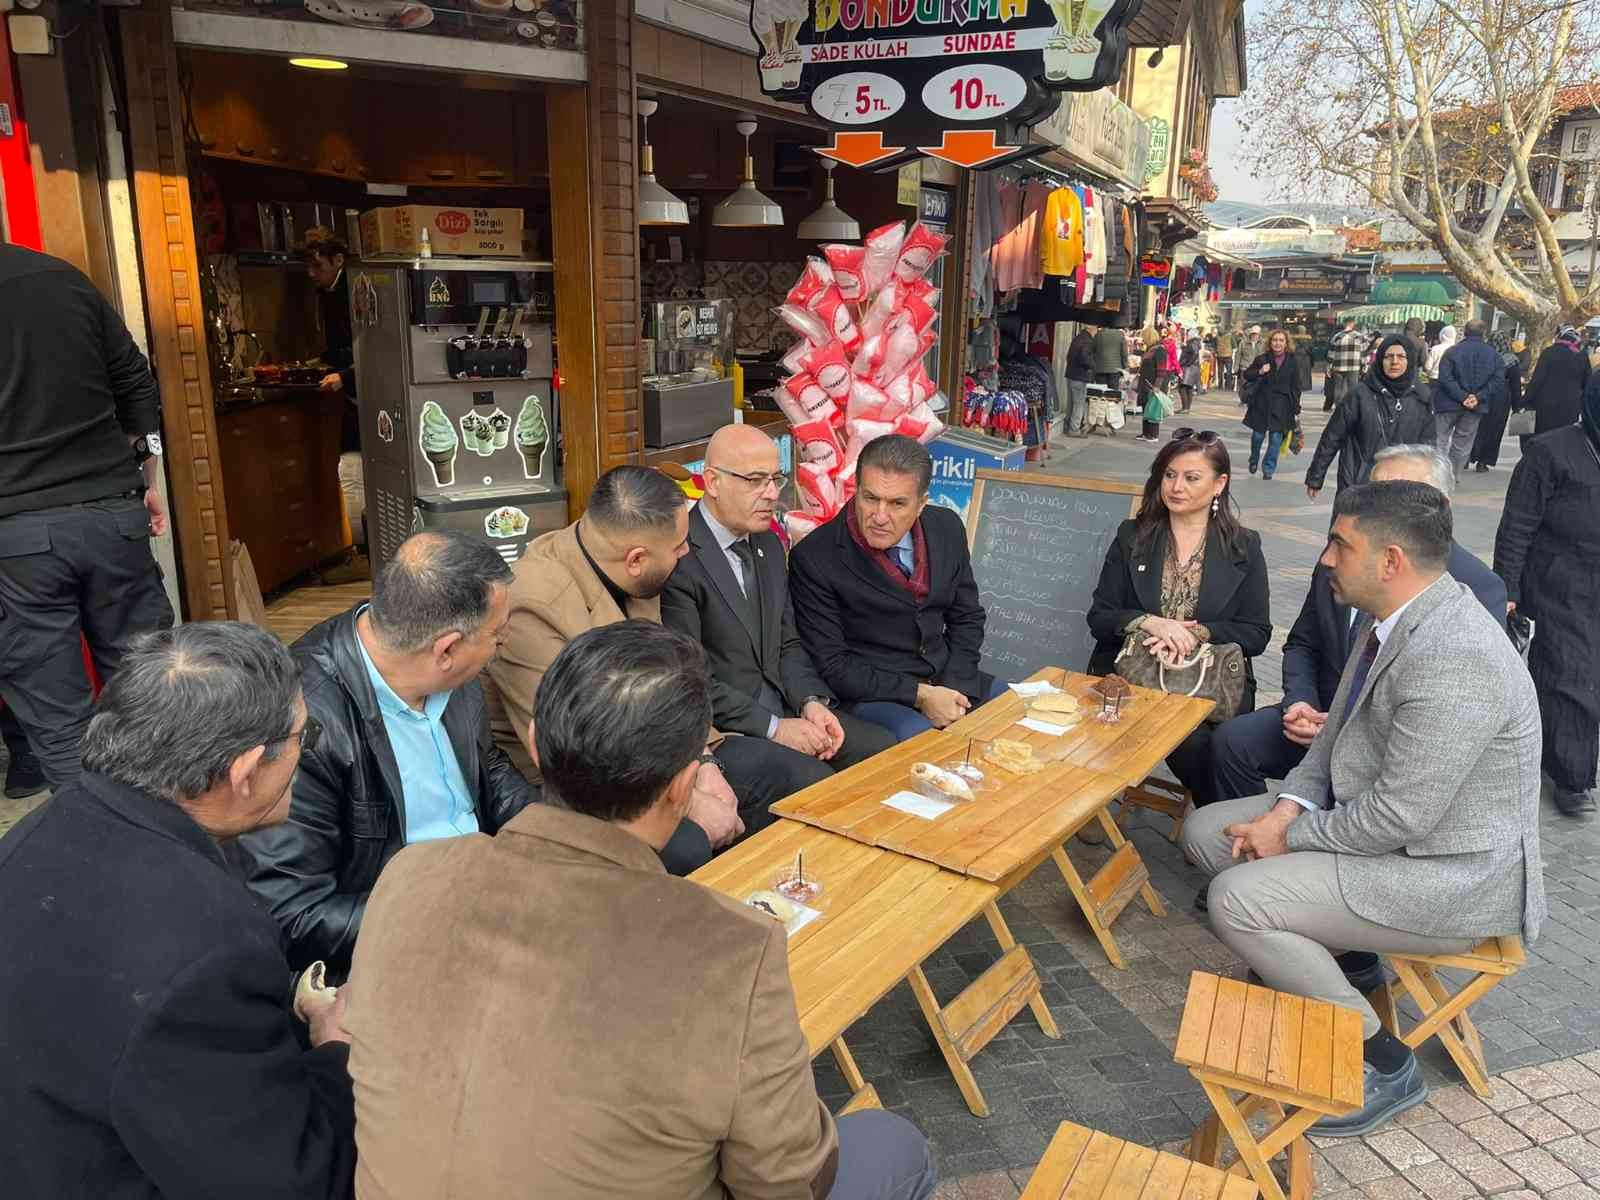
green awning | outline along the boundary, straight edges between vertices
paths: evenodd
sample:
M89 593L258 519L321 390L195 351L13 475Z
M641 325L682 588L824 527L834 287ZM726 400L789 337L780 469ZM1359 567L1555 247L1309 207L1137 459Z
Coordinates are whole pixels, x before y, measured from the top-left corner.
M1442 322L1450 320L1450 310L1439 306L1420 304L1390 304L1386 305L1367 305L1342 310L1338 315L1339 319L1352 318L1363 328L1377 328L1402 325L1412 318Z
M1399 274L1384 277L1375 282L1370 298L1371 305L1390 305L1415 304L1445 307L1453 305L1462 293L1459 283L1452 278L1433 275Z

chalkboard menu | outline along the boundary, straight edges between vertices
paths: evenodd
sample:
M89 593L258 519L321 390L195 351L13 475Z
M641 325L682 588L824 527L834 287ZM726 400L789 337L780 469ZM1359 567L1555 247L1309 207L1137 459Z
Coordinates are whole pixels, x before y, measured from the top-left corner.
M1108 549L1120 523L1136 512L1141 488L1136 484L1007 471L978 470L967 524L974 572L987 617L981 667L997 677L1015 682L1048 665L1083 671L1095 645L1085 618Z

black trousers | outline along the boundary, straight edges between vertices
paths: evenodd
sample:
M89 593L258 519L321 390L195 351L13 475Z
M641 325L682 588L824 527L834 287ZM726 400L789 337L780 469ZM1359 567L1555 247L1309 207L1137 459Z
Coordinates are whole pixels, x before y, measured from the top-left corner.
M761 737L731 736L724 741L716 754L739 801L739 812L747 837L777 820L769 810L771 805L798 791L831 777L835 772L849 768L896 744L896 739L888 729L834 709L845 736L844 744L832 760L822 761Z
M1600 746L1600 700L1593 681L1579 676L1575 672L1553 671L1535 671L1542 728L1542 768L1559 791L1585 792L1594 786L1597 757Z
M20 721L52 787L58 789L80 773L79 744L92 712L92 696L82 657L80 636L86 640L102 683L116 672L131 641L141 633L171 626L174 617L149 546L149 517L141 500L132 496L0 517L0 697Z
M1282 732L1282 707L1274 705L1237 716L1217 726L1211 742L1211 795L1216 800L1240 799L1265 793L1268 779L1282 779L1302 761L1307 749L1289 740Z

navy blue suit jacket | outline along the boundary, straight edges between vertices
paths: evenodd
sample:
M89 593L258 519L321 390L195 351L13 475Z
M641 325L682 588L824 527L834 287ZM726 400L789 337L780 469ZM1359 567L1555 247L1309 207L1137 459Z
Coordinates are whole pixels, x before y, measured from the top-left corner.
M1314 572L1306 598L1285 642L1282 662L1283 708L1302 701L1322 712L1328 712L1349 655L1350 607L1336 602L1331 589L1331 572L1319 563ZM1447 570L1452 577L1469 588L1503 628L1506 615L1507 590L1503 581L1492 569L1458 544L1453 544Z

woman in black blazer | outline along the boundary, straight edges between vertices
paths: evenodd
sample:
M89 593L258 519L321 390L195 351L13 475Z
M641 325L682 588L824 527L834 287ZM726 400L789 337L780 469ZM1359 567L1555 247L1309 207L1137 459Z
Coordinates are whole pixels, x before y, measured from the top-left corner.
M1272 633L1267 569L1257 533L1241 526L1230 490L1230 458L1225 445L1214 432L1180 429L1155 457L1137 517L1122 523L1109 549L1086 621L1098 644L1087 667L1090 674L1102 675L1116 670L1115 659L1131 635L1147 647L1175 658L1188 658L1201 643L1239 644L1246 660L1246 686L1241 713L1254 709L1255 683L1251 659L1265 651ZM1167 764L1199 806L1216 801L1211 781L1210 745L1216 724L1201 725L1167 757Z

